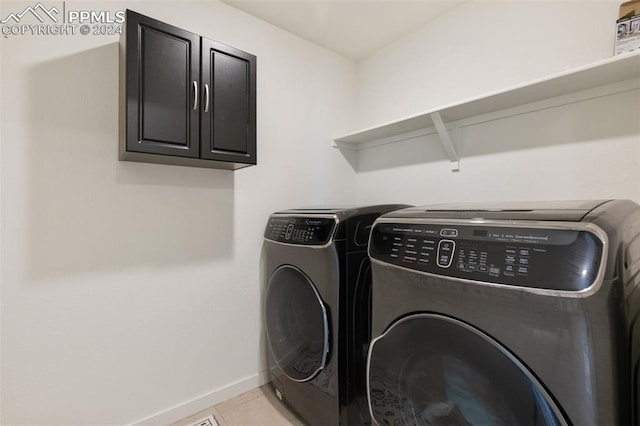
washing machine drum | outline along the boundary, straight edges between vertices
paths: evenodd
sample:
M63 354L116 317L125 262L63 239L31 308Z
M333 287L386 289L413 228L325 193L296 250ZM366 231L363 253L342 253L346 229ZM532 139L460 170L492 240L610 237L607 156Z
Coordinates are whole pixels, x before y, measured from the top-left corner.
M294 381L303 382L313 379L325 366L329 349L329 333L326 309L313 282L299 269L290 265L285 265L278 268L269 280L266 297L266 332L271 353L275 362L285 375Z
M563 425L567 424L556 404L543 387L521 362L491 337L461 321L437 314L415 314L397 321L382 335L373 341L370 348L368 366L368 393L371 413L378 424L429 425L475 425L508 426L525 425L530 426Z

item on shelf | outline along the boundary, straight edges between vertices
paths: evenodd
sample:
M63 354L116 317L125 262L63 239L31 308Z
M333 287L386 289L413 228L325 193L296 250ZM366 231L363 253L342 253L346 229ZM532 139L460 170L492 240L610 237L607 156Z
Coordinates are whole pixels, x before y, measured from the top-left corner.
M632 0L621 4L620 6L618 19L630 18L635 15L640 15L640 0Z
M616 23L616 32L614 52L615 55L640 49L640 0L633 0L620 4L619 17Z

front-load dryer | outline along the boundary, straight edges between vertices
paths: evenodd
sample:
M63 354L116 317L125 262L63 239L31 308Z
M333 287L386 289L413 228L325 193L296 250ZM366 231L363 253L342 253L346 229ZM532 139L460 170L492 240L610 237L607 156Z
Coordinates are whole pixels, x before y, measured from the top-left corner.
M264 249L266 264L265 325L267 340L267 354L271 383L277 396L302 419L311 425L356 425L371 424L366 395L366 358L370 336L370 307L371 275L367 249L371 225L379 215L407 205L378 205L355 208L305 209L283 211L271 214L266 227Z
M379 217L372 230L369 253L372 261L372 336L367 365L369 406L374 421L381 425L564 425L597 426L638 425L638 403L640 335L637 327L640 302L640 207L628 200L480 205L442 205L405 209Z

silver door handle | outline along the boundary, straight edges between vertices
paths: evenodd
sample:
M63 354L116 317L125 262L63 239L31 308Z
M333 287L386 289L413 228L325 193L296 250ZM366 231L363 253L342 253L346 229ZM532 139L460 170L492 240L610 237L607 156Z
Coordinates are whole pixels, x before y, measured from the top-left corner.
M209 96L209 87L207 83L206 82L204 86L205 90L205 105L204 112L208 112L209 108L210 97Z
M193 110L197 110L198 106L198 88L197 83L198 82L194 81L193 82L194 97Z

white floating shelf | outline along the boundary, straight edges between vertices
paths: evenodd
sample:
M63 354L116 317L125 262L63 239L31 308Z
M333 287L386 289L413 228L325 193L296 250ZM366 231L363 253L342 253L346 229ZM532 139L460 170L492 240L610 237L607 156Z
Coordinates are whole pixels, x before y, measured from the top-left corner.
M335 139L335 147L359 150L377 143L386 143L438 133L448 156L452 162L452 170L457 170L458 155L449 135L448 130L471 124L522 113L640 88L640 52L631 52L565 71L526 83L429 110L424 112L348 134Z

